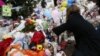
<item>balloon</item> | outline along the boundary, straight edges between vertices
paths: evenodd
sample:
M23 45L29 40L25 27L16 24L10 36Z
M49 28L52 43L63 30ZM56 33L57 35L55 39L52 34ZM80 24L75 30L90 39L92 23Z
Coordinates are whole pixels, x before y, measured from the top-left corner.
M61 14L58 9L56 9L52 11L52 17L55 24L58 25L60 24L60 20Z
M50 19L52 16L51 15L51 11L49 9L45 9L44 14L44 15Z
M69 7L73 5L74 0L68 0L68 5Z
M64 0L61 4L62 7L66 7L67 6L67 2L65 1Z
M61 7L60 10L63 11L67 8L65 7Z
M68 3L72 3L76 0L68 0Z

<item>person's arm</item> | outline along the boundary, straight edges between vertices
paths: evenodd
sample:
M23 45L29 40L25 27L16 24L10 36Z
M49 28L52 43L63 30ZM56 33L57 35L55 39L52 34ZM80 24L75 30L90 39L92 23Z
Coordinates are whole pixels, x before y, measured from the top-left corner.
M66 30L66 23L63 24L57 27L53 28L53 32L57 35L59 35Z
M67 22L59 26L52 29L53 32L57 35L59 35L63 32L67 30L71 31L74 27L76 23L77 22L75 18L78 18L73 15L68 18Z

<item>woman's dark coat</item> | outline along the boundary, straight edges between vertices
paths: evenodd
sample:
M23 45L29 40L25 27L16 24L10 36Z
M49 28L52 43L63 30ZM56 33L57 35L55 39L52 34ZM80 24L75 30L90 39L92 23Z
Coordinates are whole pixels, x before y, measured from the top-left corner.
M75 53L74 51L73 56L100 56L100 37L95 29L92 24L91 24L85 20L84 19L79 13L72 13L68 18L67 22L63 24L62 25L57 27L53 29L54 33L57 33L55 34L59 35L66 30L68 30L72 32L73 32L74 36L75 36L76 46Z

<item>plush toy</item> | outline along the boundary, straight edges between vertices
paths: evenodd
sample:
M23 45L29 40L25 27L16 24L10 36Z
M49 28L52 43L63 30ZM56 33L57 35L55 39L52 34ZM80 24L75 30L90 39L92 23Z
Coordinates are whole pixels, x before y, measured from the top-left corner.
M13 41L13 38L6 38L8 39L3 39L2 43L1 41L0 44L0 56L4 55L6 50Z
M23 50L23 53L28 56L46 56L45 53L45 51L43 50L36 51L30 50Z
M5 56L6 56L6 54L10 56L23 56L25 54L23 54L21 45L19 43L15 43L17 44L12 45L7 48L5 52Z
M27 56L46 56L45 53L45 51L44 50L38 51L40 52L29 50L24 50L23 53Z
M37 31L35 32L34 33L34 34L32 38L31 39L31 43L40 44L44 42L45 38L45 37L42 31Z
M43 46L39 44L37 46L37 50L39 51L43 50Z
M63 51L59 51L58 54L57 52L55 56L66 56L65 52Z
M46 51L42 50L38 52L38 56L46 56L45 53L45 52Z
M52 12L52 17L54 22L56 26L59 26L60 24L60 20L61 14L56 6L55 8Z
M37 56L38 53L36 51L28 50L23 50L23 53L28 56Z
M52 55L49 49L47 47L45 50L46 56L51 56Z
M13 37L8 34L5 34L1 37L4 39L12 38Z

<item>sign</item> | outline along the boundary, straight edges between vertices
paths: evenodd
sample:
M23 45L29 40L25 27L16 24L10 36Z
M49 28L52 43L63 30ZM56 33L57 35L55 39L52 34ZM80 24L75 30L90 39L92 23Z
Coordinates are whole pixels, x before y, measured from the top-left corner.
M2 16L11 16L12 15L11 8L10 6L6 5L5 4L2 8Z

